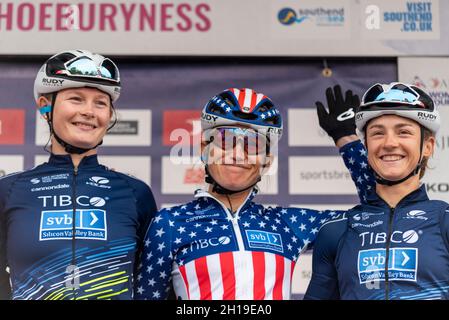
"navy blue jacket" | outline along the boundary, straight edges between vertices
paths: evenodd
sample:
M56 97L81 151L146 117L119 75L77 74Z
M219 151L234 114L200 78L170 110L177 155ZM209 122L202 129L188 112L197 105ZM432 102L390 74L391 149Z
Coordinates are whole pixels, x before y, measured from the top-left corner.
M449 299L449 204L443 201L429 200L424 185L402 199L395 208L392 208L373 191L367 198L367 204L357 206L340 217L329 222L320 229L314 249L312 278L304 299L407 299L411 300L422 299Z
M99 164L96 156L84 157L76 170L73 165L70 156L51 155L49 161L30 170L6 176L0 179L0 299L132 299L134 275L137 267L136 259L147 228L157 209L151 189L143 182L124 174L110 170ZM10 275L4 270L9 267ZM13 285L10 289L9 279Z

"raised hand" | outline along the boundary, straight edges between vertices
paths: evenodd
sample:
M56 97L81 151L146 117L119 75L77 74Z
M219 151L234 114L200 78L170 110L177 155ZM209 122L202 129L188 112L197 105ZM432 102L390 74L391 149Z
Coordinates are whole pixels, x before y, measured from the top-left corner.
M328 112L322 102L317 101L316 104L320 127L327 132L328 135L332 137L335 143L341 138L345 136L356 135L355 116L355 109L360 105L360 100L358 96L353 94L351 90L346 90L344 100L340 85L337 85L332 88L330 87L326 89L326 93Z

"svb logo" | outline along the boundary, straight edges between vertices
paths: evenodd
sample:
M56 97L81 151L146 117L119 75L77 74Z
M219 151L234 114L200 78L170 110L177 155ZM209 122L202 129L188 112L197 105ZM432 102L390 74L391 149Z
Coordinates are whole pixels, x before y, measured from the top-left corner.
M75 226L75 239L107 240L107 234L106 211L99 209L77 209L75 213L75 218L73 215L73 210L60 210L42 211L41 218L39 236L39 241L52 240L66 240L73 239L73 230Z
M249 245L249 247L254 248L264 248L269 249L280 252L283 252L282 238L280 234L256 230L246 230L246 234Z

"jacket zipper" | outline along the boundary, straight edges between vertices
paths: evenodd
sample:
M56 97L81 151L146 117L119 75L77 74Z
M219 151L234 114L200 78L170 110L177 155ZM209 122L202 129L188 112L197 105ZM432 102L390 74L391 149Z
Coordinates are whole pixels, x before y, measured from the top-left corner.
M210 194L206 192L203 196L211 198L218 202L230 220L232 224L233 229L236 236L237 243L239 252L240 251L245 251L244 243L243 240L240 227L238 222L239 216L239 214L241 210L247 202L249 197L251 196L251 192L242 204L236 211L235 213L231 213L229 209L220 201Z
M227 215L230 218L236 237L239 252L240 251L245 251L244 244L242 236L240 227L238 221L238 215L240 211L240 210L246 202L245 202L239 207L235 213L230 210L224 205L219 201L217 200L220 204Z
M74 277L78 274L76 264L76 187L76 183L78 172L78 167L74 167L74 169L73 176L74 174L72 189L72 203L73 207L72 214L72 257L73 275L72 273L73 279L73 287L72 287L74 299L75 301L77 293L76 290L77 289L75 285L78 282L76 282Z
M391 240L393 219L395 208L390 207L390 211L388 229L387 239L386 246L385 270L385 300L389 300L389 276L388 272L389 258L390 257L389 253Z

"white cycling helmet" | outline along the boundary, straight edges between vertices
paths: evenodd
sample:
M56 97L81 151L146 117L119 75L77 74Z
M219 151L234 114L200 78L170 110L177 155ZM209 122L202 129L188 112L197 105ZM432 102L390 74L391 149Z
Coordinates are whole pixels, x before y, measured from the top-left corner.
M369 121L380 116L390 114L407 118L415 121L419 124L428 129L433 133L436 134L440 126L440 115L431 97L423 90L413 85L398 82L394 82L389 84L381 84L377 83L368 89L363 96L361 103L356 113L356 126L360 133L364 136L365 126Z
M111 101L114 102L120 97L120 75L117 67L112 60L101 55L92 53L86 50L69 50L54 55L48 59L40 69L36 77L34 84L34 97L37 102L41 95L55 92L69 88L91 87L96 88L106 93L111 97Z

